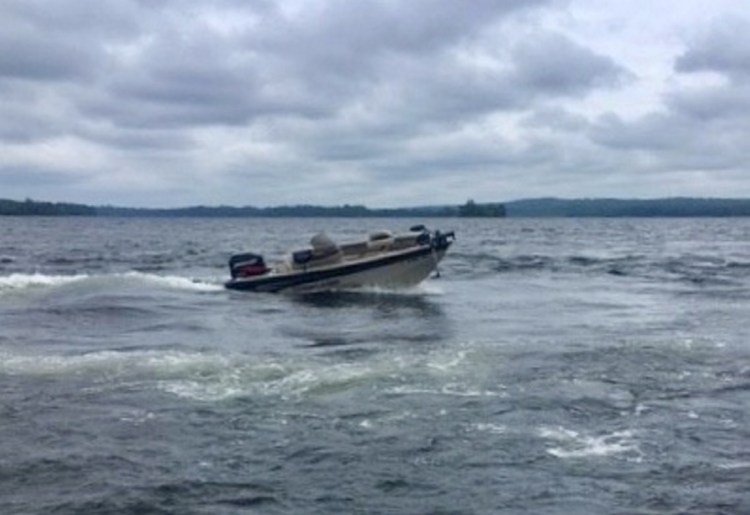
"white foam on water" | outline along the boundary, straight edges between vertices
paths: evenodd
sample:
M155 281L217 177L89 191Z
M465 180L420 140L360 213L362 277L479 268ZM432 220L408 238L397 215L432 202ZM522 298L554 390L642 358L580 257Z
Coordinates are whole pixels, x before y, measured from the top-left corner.
M217 401L238 397L278 397L286 400L306 396L322 396L333 395L376 382L382 378L391 376L396 365L393 361L383 360L368 364L346 363L334 364L318 361L282 363L270 361L266 362L254 360L252 362L236 363L217 373L174 380L170 379L158 382L159 389L181 397L203 401Z
M471 388L464 384L456 383L458 384L450 384L445 386L441 389L441 393L445 395L464 397L507 397L507 393L493 390Z
M641 461L642 454L635 439L635 433L629 430L617 431L610 434L598 435L590 435L560 427L552 428L544 427L539 429L539 433L542 438L554 441L557 445L547 449L548 453L556 457L564 459L575 459L612 456L625 454L627 458L636 461Z
M32 288L49 287L59 286L88 279L90 276L85 274L75 275L48 275L36 273L32 274L21 274L18 273L7 276L0 277L0 294L4 292L23 290Z
M146 410L132 409L127 414L120 417L121 422L129 423L135 425L141 425L156 418L156 415L152 412Z
M429 356L417 355L388 354L364 363L332 363L325 360L317 360L285 362L252 362L236 363L220 373L197 378L191 377L176 381L161 381L160 388L178 396L198 400L212 401L241 396L272 396L286 399L303 396L322 396L333 395L381 382L387 382L424 373L430 384L422 386L396 386L384 389L387 393L407 395L421 394L476 398L506 396L505 392L476 385L460 366L458 371L452 369L464 360L464 354L452 352L433 352ZM437 362L445 366L432 367Z
M289 395L310 390L321 383L320 373L313 370L299 369L295 370L271 360L266 361L250 360L246 356L169 350L129 351L117 351L111 350L75 355L32 355L16 354L0 349L0 374L39 377L61 378L78 377L96 384L106 384L110 387L127 386L151 387L181 397L204 401L214 401L241 396Z
M507 430L507 426L497 424L487 423L476 423L471 426L472 429L479 432L494 434L504 434Z
M326 359L288 360L280 358L169 349L129 350L105 350L81 354L52 354L32 355L0 348L0 374L57 377L79 376L91 386L106 384L115 387L128 384L157 389L180 397L209 402L238 397L276 397L284 399L312 396L338 395L349 391L424 373L427 384L415 387L396 387L386 392L405 394L427 394L457 397L497 397L505 394L476 384L460 370L455 374L447 374L441 369L434 370L428 364L453 358L456 352L426 356L418 355L387 354L366 362L348 363L332 362Z
M121 273L98 275L79 274L75 275L49 275L37 273L31 274L16 274L0 277L0 293L34 289L59 287L73 283L91 282L101 286L102 282L114 281L128 284L139 283L164 288L203 292L212 292L223 291L223 285L209 282L195 280L188 277L176 276L164 276L133 271Z
M229 358L216 354L194 353L178 351L115 351L111 350L73 355L35 355L15 354L8 351L0 350L0 372L12 375L43 376L54 376L87 375L96 376L130 378L139 376L156 377L183 377L220 371L229 364Z
M485 397L506 397L507 393L490 390L482 390L470 388L463 384L454 383L444 385L440 387L430 388L424 388L408 386L397 386L387 389L388 393L399 395L430 395L456 397L474 397L478 398Z
M223 291L224 287L220 284L210 283L180 276L164 276L139 272L135 271L131 271L123 274L115 274L115 276L123 277L127 279L135 279L158 286L174 289L209 292L214 291Z
M733 470L750 469L750 461L738 461L736 462L731 462L716 464L715 466L720 469L725 470Z
M284 389L281 385L290 374L288 367L273 361L258 361L248 362L246 358L238 356L234 359L228 359L225 366L184 377L173 377L164 379L157 382L157 389L186 399L208 402L219 401L231 398L250 396L266 396Z
M460 398L486 398L507 396L504 386L483 381L484 375L476 376L474 364L476 355L469 350L439 349L426 353L384 353L363 362L346 362L332 361L324 356L293 357L248 355L243 353L223 353L219 351L195 351L179 349L133 349L103 350L78 354L37 354L13 348L0 348L0 374L61 378L80 377L86 388L105 386L115 388L131 385L137 388L155 389L179 397L198 401L213 402L240 397L291 399L303 397L335 396L363 388L377 388L387 394L406 395L424 395ZM143 274L130 274L140 280Z
M484 398L491 397L507 397L506 387L495 380L488 380L484 370L486 365L482 354L463 347L458 349L454 348L437 349L426 354L422 354L399 357L401 375L413 378L408 385L398 385L388 388L386 392L398 395L435 395L439 396Z
M467 355L466 351L460 349L458 352L452 353L445 353L440 355L434 356L432 360L427 363L427 366L432 369L442 372L447 372L455 369L465 362Z
M179 397L206 402L218 401L230 398L241 396L246 390L223 382L210 383L195 381L185 380L183 381L161 381L158 386L160 390L174 395Z
M354 292L367 293L378 295L390 295L413 296L439 296L444 295L444 290L438 285L433 282L426 281L414 286L406 288L391 288L375 286L367 286L360 288L355 288L348 291Z

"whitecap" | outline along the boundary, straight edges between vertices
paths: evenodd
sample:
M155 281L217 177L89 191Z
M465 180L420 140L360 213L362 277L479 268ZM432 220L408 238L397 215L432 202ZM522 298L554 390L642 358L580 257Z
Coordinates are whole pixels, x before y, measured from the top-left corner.
M210 282L201 281L181 276L164 276L134 271L121 273L98 275L79 274L75 275L49 275L37 273L31 274L13 274L9 276L0 277L0 293L11 291L20 291L28 289L57 287L85 281L98 283L111 281L122 282L129 284L138 282L164 288L204 292L214 292L223 290L223 285Z
M438 371L445 372L454 369L465 362L467 354L465 350L461 350L455 353L441 353L432 356L432 360L426 363L427 367Z
M728 462L716 464L715 467L724 470L735 470L750 469L750 462L746 461L737 461L735 462Z
M196 280L188 277L178 276L165 276L134 271L130 271L123 274L116 274L114 275L128 279L136 279L154 285L174 289L209 292L214 291L223 291L223 285Z
M361 293L377 295L392 296L439 296L444 295L444 290L438 285L432 282L427 281L411 287L405 288L374 286L367 286L342 290L354 293Z
M296 398L302 396L334 395L362 385L388 374L389 369L381 364L366 366L354 364L329 364L312 362L304 364L285 364L274 362L246 362L230 366L213 374L205 374L199 377L193 377L163 380L158 383L158 389L182 397L202 401L216 401L244 396L257 397L278 397L282 399Z
M456 397L470 397L474 398L493 397L508 397L505 393L492 390L486 390L474 389L462 384L452 383L433 388L425 388L406 386L396 386L388 389L387 392L396 395L430 395Z
M548 448L547 452L556 457L564 459L575 459L597 457L604 457L624 454L628 458L639 462L641 458L641 452L637 443L634 432L629 430L617 431L609 434L593 435L583 433L561 427L551 428L544 427L539 430L540 436L546 439L555 441L556 445Z
M507 432L507 427L503 425L488 423L476 423L471 426L472 429L476 431L481 432L493 434L503 434Z
M158 385L159 389L165 392L179 397L206 402L217 401L240 396L247 392L242 388L238 387L237 385L227 384L223 382L213 383L208 383L204 381L186 381L161 381Z
M37 355L15 354L8 351L0 351L0 371L11 375L47 376L88 375L112 377L130 377L142 375L161 377L175 376L182 377L198 373L209 373L221 370L229 364L228 358L218 355L173 351L118 351L108 350L76 355Z
M16 273L8 276L0 277L0 293L10 291L16 291L34 288L59 286L88 279L90 276L85 274L73 275L47 275L38 273L30 274L24 274Z

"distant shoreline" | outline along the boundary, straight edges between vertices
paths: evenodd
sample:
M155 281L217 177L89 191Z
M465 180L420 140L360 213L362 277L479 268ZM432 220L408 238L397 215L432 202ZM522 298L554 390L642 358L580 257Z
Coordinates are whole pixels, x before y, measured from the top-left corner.
M593 217L614 218L630 217L645 218L670 217L750 217L750 199L672 197L655 199L573 199L543 198L491 203L476 203L470 200L461 205L409 207L401 208L369 208L361 205L323 206L306 205L269 207L197 206L178 208L137 208L106 206L91 206L82 204L43 202L28 199L24 201L0 199L0 216L77 216L151 218L374 218L474 217L495 218L589 218Z
M299 217L315 218L328 217L349 218L382 217L505 217L505 207L501 204L480 204L470 201L460 206L450 206L374 209L359 205L327 206L303 205L259 208L251 206L240 207L226 206L195 206L169 209L157 208L135 208L108 206L91 206L79 204L43 202L31 200L19 201L0 199L0 216L85 216L108 217L194 218L276 218Z

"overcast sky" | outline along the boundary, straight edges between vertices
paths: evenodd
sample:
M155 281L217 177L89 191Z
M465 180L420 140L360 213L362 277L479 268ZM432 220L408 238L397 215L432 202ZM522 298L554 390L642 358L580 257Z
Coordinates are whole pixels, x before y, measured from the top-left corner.
M746 0L548 0L1 0L0 5L0 197L135 206L166 207L193 205L365 204L372 207L496 201L538 196L595 197L721 196L750 198L750 11Z

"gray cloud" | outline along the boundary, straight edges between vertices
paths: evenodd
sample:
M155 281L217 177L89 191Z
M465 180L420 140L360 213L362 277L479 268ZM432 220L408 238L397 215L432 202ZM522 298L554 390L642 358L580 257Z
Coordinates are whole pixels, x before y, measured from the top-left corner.
M513 58L516 68L517 89L530 90L538 94L559 95L582 95L598 87L616 86L630 77L630 73L606 56L599 55L585 47L557 34L541 34L540 37L521 42L513 52Z
M625 62L607 53L607 44L564 29L565 13L578 7L575 1L563 9L553 0L482 0L466 4L437 0L416 0L411 2L324 0L304 2L225 0L122 0L102 3L96 0L6 0L0 6L0 181L22 197L50 191L40 185L55 183L66 201L149 203L155 200L177 205L192 203L364 202L383 205L465 200L475 188L494 199L511 195L556 194L628 185L627 174L643 182L635 195L654 187L655 177L681 170L713 170L732 175L749 161L742 143L749 135L748 22L720 19L690 40L669 71L678 79L714 72L726 80L685 88L677 81L658 97L660 107L639 117L627 116L628 88L645 79L636 61ZM601 108L603 98L617 98L612 114ZM254 185L238 191L237 181Z
M51 80L70 79L85 75L91 68L96 55L89 48L72 40L60 41L52 35L41 35L35 31L26 28L9 26L6 21L0 31L0 77L14 79Z
M158 7L159 1L140 2L127 0L112 2L102 2L98 0L55 1L39 0L3 0L3 24L37 30L40 36L45 34L51 38L62 38L73 35L77 35L84 39L94 36L108 40L115 38L127 38L138 32L141 25L138 21L143 12L140 4Z
M735 120L744 121L750 114L750 80L726 84L718 86L708 86L696 91L675 91L666 96L665 101L666 106L675 112L698 121L721 120Z
M83 104L86 110L127 126L245 124L257 118L272 115L318 118L334 117L351 102L374 101L383 87L388 90L390 108L409 109L427 116L439 104L450 116L488 102L490 108L505 105L510 87L506 79L456 62L444 51L461 41L471 39L478 30L510 11L528 6L528 2L477 2L472 9L431 1L400 5L381 2L337 2L313 4L294 17L267 8L243 13L251 21L233 34L222 34L200 20L189 20L193 25L165 28L149 38L135 58L129 56L128 62L115 63L103 82L105 95ZM420 99L433 95L435 100L421 108Z
M675 61L675 69L680 72L713 71L726 74L731 77L736 77L740 76L746 79L750 76L750 21L742 18L724 19L714 22L708 30L693 42L692 46Z
M601 117L591 128L591 139L607 148L640 153L640 158L648 162L650 168L668 173L679 173L688 170L734 173L746 169L750 163L750 155L746 143L750 130L750 77L746 72L750 67L748 59L742 56L750 56L750 22L736 19L712 24L709 30L698 38L675 60L674 69L685 74L709 71L725 74L730 80L719 83L710 82L701 87L675 88L665 94L662 110L645 115L630 122L612 114Z

